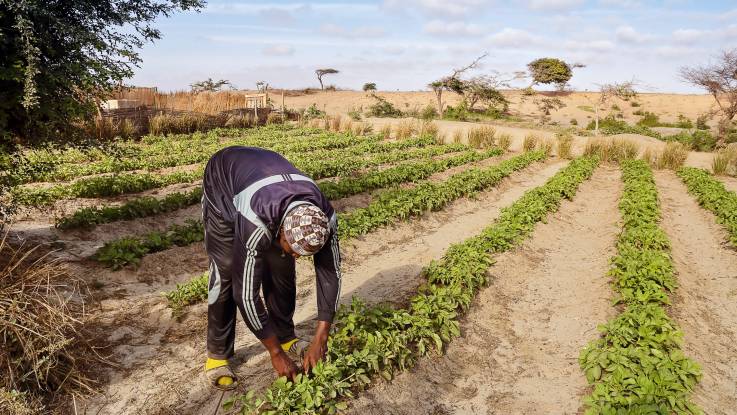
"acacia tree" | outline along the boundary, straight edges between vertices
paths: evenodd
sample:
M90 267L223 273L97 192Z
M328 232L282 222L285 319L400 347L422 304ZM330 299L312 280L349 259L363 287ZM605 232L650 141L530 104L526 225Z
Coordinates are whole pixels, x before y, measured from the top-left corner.
M442 94L444 90L448 90L462 94L462 82L459 77L465 72L469 70L477 67L481 60L488 56L488 53L484 53L469 64L464 67L456 69L449 75L441 78L428 84L428 87L435 93L436 97L438 114L442 118L444 110L442 99Z
M718 131L719 143L723 144L730 129L732 122L737 115L737 49L723 51L714 63L704 66L684 67L680 68L680 76L684 81L706 90L715 100L718 109L712 111L711 115L721 115Z
M571 65L562 60L555 58L539 58L527 64L528 68L533 85L538 84L554 84L559 91L564 90L568 82L572 77L574 68L584 67L584 65L576 63Z
M628 82L604 84L599 85L599 95L597 99L593 100L588 97L584 97L593 105L595 112L595 135L599 135L600 109L612 99L628 100L636 97L637 95L635 90L636 82L633 80Z
M211 78L209 78L206 80L197 82L190 84L191 89L193 93L208 92L216 92L221 90L225 86L231 86L231 82L227 80L222 79L215 81Z
M325 75L331 74L335 74L339 73L339 71L335 69L331 68L325 68L323 69L319 69L315 70L316 75L321 87L321 90L324 90L323 79L321 78Z
M70 131L71 122L94 113L96 101L103 99L125 79L133 76L133 69L142 61L137 51L147 42L159 39L162 33L151 25L159 16L169 16L180 10L200 9L204 4L204 0L72 0L58 1L30 0L0 0L0 137L10 135L37 139L58 137L60 132Z

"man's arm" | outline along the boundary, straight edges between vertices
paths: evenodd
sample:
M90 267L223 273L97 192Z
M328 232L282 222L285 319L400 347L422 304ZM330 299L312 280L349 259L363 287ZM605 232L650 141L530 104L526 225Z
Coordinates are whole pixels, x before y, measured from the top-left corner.
M327 343L330 327L337 309L341 288L340 255L339 244L337 234L337 229L334 228L329 239L321 250L313 256L316 274L316 281L318 314L317 318L318 322L315 335L303 361L303 369L307 372L317 364L325 355L327 351Z

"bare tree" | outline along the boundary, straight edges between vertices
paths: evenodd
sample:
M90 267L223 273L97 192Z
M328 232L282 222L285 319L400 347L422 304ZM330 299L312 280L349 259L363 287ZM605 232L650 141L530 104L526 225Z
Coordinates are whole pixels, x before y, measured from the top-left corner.
M719 109L712 111L711 115L721 115L718 132L720 145L724 141L733 119L737 116L737 49L723 51L715 63L703 66L685 67L680 68L680 77L686 82L704 89L713 96Z
M325 75L331 74L335 74L339 73L339 71L335 69L331 68L325 68L323 69L319 69L315 70L318 80L321 86L321 90L324 90L324 87L322 77Z
M600 90L598 99L594 100L587 97L585 98L593 105L595 112L595 135L599 135L600 108L612 99L628 100L637 96L637 94L634 88L637 84L635 80L620 83L602 84L598 85Z
M443 90L450 90L457 92L460 81L460 77L464 72L477 67L481 60L487 57L488 53L484 53L469 64L464 67L456 69L449 75L428 84L428 87L432 89L436 96L438 113L442 118L444 107L443 109L442 94Z

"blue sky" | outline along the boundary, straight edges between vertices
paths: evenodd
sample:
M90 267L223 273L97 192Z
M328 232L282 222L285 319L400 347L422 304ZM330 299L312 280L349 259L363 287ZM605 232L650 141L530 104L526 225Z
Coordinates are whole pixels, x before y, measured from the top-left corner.
M527 62L539 57L549 56L588 65L575 71L571 84L577 90L596 89L596 84L637 79L643 89L655 92L697 92L677 78L678 67L706 62L721 49L737 47L737 1L648 0L427 0L329 1L298 2L290 1L247 1L209 0L206 8L198 13L185 13L157 22L165 37L142 51L143 63L130 83L142 86L156 86L164 90L187 89L190 83L209 77L229 79L239 88L254 88L257 81L268 81L273 87L300 88L318 85L313 70L319 67L334 67L342 72L325 80L340 87L358 89L366 82L376 82L380 90L421 90L429 82L485 52L489 54L476 73L523 71Z

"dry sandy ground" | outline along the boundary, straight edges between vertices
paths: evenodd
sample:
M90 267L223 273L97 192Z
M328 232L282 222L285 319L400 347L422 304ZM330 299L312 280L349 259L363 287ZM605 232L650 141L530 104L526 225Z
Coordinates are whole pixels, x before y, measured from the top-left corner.
M640 95L634 100L642 105L633 108L629 102L613 101L601 112L606 115L614 104L623 111L624 119L633 123L641 118L632 113L637 110L650 111L659 115L662 122L675 122L680 113L692 120L709 110L713 104L713 98L707 95L683 94L657 94L645 93ZM306 108L313 104L331 114L346 114L352 110L365 110L376 101L364 92L350 91L337 91L335 92L322 92L285 98L285 103L288 108L301 109ZM594 116L590 108L598 98L598 93L576 92L559 97L566 106L562 109L552 113L551 120L568 126L571 119L576 119L579 126L585 126ZM422 109L429 105L436 107L436 99L434 93L429 91L380 91L376 94L385 98L400 110ZM532 120L540 116L537 107L529 97L523 100L519 92L504 91L504 95L512 102L510 109L513 114ZM459 98L456 94L445 92L443 96L444 105L457 105ZM274 100L280 104L282 100L278 97Z
M87 403L86 413L144 414L153 413L212 413L217 401L201 375L204 352L205 317L206 309L203 305L193 307L182 323L173 320L161 297L146 289L146 284L155 282L158 289L168 289L175 282L183 282L192 275L192 270L205 270L206 262L204 250L198 246L174 249L145 258L139 270L115 273L99 269L101 279L114 278L119 283L106 289L121 293L102 302L100 311L96 313L102 330L113 332L111 339L115 344L110 353L121 367L111 373L112 377L100 396ZM560 160L542 164L538 163L505 179L496 189L480 193L475 200L464 199L453 203L445 209L393 227L379 230L364 237L343 244L344 263L342 303L356 295L369 301L401 300L413 292L421 281L420 274L422 267L441 256L449 245L474 235L497 216L501 208L510 204L529 189L542 184L566 164ZM274 374L261 347L239 322L241 333L237 341L236 368L243 378L243 387L264 387L274 379ZM298 303L295 318L299 329L309 334L315 313L314 278L308 262L300 260L298 272ZM157 362L155 366L144 365L140 362Z
M574 202L565 202L546 224L540 224L529 240L513 251L499 256L491 270L491 286L482 290L462 324L462 337L451 343L445 356L422 360L416 368L400 375L392 383L384 383L368 391L354 402L350 414L573 414L579 412L581 397L587 390L587 383L578 366L577 358L584 345L598 336L596 326L611 317L615 311L610 304L611 291L605 278L619 228L617 203L621 190L618 170L600 167L589 182L582 184Z
M663 212L662 225L672 244L672 253L680 285L673 297L673 303L670 312L684 332L685 353L702 365L704 375L695 392L694 399L708 415L736 414L737 409L737 252L728 244L725 230L715 222L715 218L711 213L700 208L694 198L689 195L681 181L672 172L657 172L656 179Z

